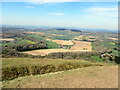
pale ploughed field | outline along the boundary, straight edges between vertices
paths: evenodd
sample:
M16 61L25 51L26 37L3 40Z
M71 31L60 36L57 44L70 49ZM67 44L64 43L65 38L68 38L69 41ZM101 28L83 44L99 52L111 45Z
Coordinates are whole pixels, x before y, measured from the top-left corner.
M14 41L14 39L10 38L4 38L0 39L0 41Z

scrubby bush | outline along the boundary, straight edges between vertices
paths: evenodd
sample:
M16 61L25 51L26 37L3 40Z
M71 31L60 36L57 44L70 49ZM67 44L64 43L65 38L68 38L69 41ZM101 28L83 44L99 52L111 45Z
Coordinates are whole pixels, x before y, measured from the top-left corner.
M46 74L44 73L54 72L55 70L55 66L51 65L45 65L47 66L43 66L41 69L40 74Z
M9 67L2 69L2 79L7 79L5 80L17 78L18 76L17 72L18 72L17 68L15 67Z
M116 56L114 60L117 64L120 64L120 56Z
M28 66L21 66L17 67L17 75L18 77L21 76L29 75L29 70Z
M74 64L68 63L64 63L66 64L58 65L60 66L56 69L59 71L62 71L69 70L74 68Z

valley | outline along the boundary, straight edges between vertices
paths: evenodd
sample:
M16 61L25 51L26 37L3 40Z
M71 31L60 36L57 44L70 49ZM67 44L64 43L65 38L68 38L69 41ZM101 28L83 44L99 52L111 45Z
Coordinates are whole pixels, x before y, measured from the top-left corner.
M117 76L117 70L119 62L119 50L118 45L119 45L117 37L118 33L104 32L92 32L80 31L65 29L63 30L55 28L53 29L38 29L40 30L33 29L29 29L23 28L25 29L5 27L3 29L3 33L0 40L0 44L2 45L2 53L1 51L2 59L2 83L3 81L2 87L5 88L9 87L13 88L49 88L47 87L54 88L61 88L59 87L69 88L67 87L74 88L76 87L81 88L101 88L112 87L116 88L117 86L117 81L118 79L114 76ZM112 83L110 83L110 81L112 77ZM107 73L108 74L110 75L106 77ZM73 82L71 81L76 80ZM23 84L28 83L25 85ZM113 74L110 73L115 73ZM81 78L78 77L80 76Z

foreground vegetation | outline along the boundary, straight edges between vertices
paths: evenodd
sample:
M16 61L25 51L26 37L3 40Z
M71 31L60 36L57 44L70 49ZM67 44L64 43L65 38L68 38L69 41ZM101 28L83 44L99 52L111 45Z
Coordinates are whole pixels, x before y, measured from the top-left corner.
M24 58L3 58L2 62L3 61L2 65L3 63L2 74L2 79L4 80L8 80L16 78L22 76L35 75L39 74L43 74L51 72L64 71L68 70L73 69L84 67L95 66L103 66L103 63L98 63L82 60L74 60L56 59L58 60L54 59L40 59Z

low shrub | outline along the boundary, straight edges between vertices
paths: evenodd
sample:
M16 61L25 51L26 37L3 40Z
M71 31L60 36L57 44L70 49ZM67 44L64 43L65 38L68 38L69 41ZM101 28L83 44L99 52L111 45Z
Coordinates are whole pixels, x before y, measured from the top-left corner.
M63 71L67 70L72 69L74 68L72 64L70 63L64 63L66 64L59 65L57 69L57 71Z
M18 78L20 76L30 75L29 74L29 70L28 66L19 66L15 68L17 68L17 72L16 70Z
M30 66L29 69L29 75L35 75L40 74L40 73L42 66L38 65L40 66Z
M46 74L44 73L54 72L56 70L55 66L51 65L45 65L47 66L43 66L40 71L40 74Z

